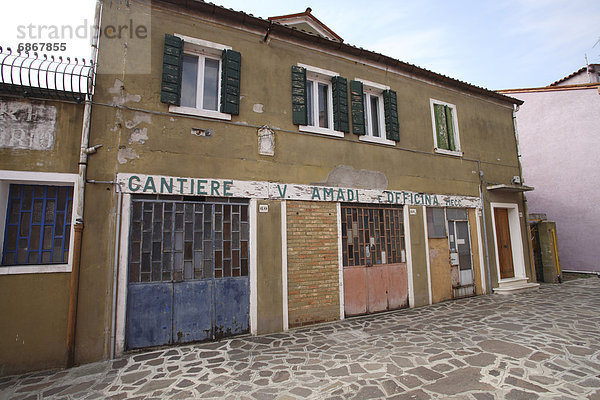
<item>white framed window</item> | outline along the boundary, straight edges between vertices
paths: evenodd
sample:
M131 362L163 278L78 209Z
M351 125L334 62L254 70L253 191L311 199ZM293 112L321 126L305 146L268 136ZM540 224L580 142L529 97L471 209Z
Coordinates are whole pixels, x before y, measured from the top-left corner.
M343 137L345 133L334 130L333 100L332 83L332 78L339 75L338 73L299 63L298 66L302 67L306 69L307 114L307 125L299 125L301 131L321 134L339 137Z
M432 122L434 141L434 150L438 153L459 156L464 155L461 150L458 125L457 109L455 105L434 99L430 99Z
M77 174L12 171L0 171L0 247L2 251L0 270L0 275L36 273L68 272L72 270L74 210L77 206Z
M365 130L365 135L359 136L359 140L369 142L390 145L394 146L396 143L392 140L387 139L385 120L385 114L383 92L390 89L390 87L362 79L356 78L355 80L363 83L363 99Z
M231 50L230 46L224 45L182 35L174 34L184 41L180 106L171 105L168 110L173 113L188 114L226 120L231 120L230 114L220 112L221 93L222 59L223 50Z

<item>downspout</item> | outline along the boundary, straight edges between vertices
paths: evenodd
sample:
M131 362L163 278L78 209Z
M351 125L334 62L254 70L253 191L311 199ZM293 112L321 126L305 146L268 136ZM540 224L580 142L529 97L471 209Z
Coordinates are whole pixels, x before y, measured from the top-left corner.
M77 202L77 207L74 214L75 219L74 228L74 244L68 308L66 345L67 349L67 358L66 367L69 368L74 365L75 353L75 332L76 328L81 252L82 235L84 227L83 220L84 201L88 154L96 151L97 147L92 148L88 148L91 119L91 110L95 76L98 40L101 6L100 0L96 1L93 31L91 42L91 47L92 79L88 80L88 94L85 102L82 127L78 179Z
M492 289L491 274L489 256L488 241L487 228L485 206L485 201L483 191L484 189L483 172L481 169L481 164L480 160L477 160L478 164L480 184L479 185L479 193L481 201L482 207L483 231L486 262L486 266L488 287L488 294L492 294Z
M531 280L533 281L536 275L535 270L535 265L533 257L533 250L531 240L531 227L529 223L529 218L528 207L527 202L526 195L523 191L522 195L523 209L526 224L527 238L527 245L529 253L530 267ZM521 156L519 144L519 138L518 131L516 114L519 110L519 105L515 104L513 110L513 124L516 146L517 152L517 156L519 172L519 176L522 184L524 184L523 174L521 160Z

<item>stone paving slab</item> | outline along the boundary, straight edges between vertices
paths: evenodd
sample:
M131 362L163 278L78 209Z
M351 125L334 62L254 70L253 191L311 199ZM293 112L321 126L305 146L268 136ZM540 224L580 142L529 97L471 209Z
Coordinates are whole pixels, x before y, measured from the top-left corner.
M183 346L127 355L119 359L80 366L69 370L46 371L18 376L0 377L0 399L229 399L267 400L272 399L452 399L488 400L497 399L600 399L600 279L590 278L566 282L561 285L542 285L538 291L511 295L492 295L459 300L416 309L404 310L294 330L284 333L255 337L240 337L218 342Z

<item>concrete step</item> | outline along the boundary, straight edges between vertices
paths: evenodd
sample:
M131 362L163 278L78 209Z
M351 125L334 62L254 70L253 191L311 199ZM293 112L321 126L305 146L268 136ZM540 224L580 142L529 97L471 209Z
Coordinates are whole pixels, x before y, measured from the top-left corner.
M494 292L500 294L512 294L520 292L539 289L540 284L528 282L528 278L518 278L505 281L501 281L498 288L493 288Z

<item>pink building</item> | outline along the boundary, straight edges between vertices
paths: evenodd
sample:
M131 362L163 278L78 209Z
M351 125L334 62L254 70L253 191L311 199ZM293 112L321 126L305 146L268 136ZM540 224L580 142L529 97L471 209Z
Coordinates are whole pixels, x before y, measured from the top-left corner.
M592 64L579 70L564 78L545 87L538 88L514 89L500 91L525 102L516 113L517 126L525 183L535 187L535 191L527 194L529 213L546 213L548 219L556 222L561 266L564 271L592 271L600 274L600 263L597 252L600 247L600 185L600 64Z

